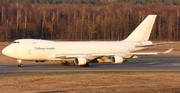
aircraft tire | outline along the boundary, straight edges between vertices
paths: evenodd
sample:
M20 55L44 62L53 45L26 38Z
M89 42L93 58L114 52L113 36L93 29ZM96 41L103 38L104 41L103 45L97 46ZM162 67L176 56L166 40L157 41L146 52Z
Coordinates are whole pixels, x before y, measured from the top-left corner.
M62 66L69 66L71 64L68 62L64 63L61 63Z
M89 67L89 63L85 63L87 64L80 66L83 67Z
M17 67L22 67L24 65L21 63L17 65L19 66Z

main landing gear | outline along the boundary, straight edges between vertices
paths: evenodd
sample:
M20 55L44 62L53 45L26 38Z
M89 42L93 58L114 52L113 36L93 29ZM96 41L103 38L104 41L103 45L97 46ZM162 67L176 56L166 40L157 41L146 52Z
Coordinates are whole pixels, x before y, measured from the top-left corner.
M89 67L89 63L84 64L86 65L82 65L79 67Z
M66 61L64 61L60 64L63 66L70 66L70 63Z
M23 60L17 60L18 62L18 67L22 67L23 66L22 61Z
M61 64L63 66L70 66L70 63L66 61L62 61ZM82 65L79 67L89 67L89 63L84 64L86 65ZM74 65L75 65L75 64L74 63ZM77 64L77 66L78 66L78 65Z

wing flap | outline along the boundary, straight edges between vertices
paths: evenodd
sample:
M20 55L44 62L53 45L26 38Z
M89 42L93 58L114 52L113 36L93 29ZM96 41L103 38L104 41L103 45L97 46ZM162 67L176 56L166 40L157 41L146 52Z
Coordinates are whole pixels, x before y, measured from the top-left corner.
M55 58L64 58L62 59L74 58L81 57L89 59L94 59L94 58L91 54L83 53L81 54L57 54L56 53Z
M74 58L78 56L82 56L83 55L70 54L57 54L56 53L55 58Z

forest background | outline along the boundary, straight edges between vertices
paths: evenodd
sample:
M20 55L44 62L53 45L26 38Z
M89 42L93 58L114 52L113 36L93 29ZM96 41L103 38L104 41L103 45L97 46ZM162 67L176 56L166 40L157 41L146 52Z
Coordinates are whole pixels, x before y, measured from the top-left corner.
M4 42L5 41L12 41L16 39L25 38L47 39L60 40L88 40L88 41L92 40L96 41L101 40L105 41L106 40L121 40L126 38L139 24L147 15L152 14L156 14L157 16L152 33L150 39L157 41L180 41L180 0L0 0L0 41Z

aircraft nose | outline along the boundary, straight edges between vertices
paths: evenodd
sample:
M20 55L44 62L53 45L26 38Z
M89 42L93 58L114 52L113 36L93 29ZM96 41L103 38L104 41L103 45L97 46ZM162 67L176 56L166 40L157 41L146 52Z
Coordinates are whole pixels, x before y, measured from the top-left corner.
M1 53L7 56L9 56L13 53L10 52L13 52L11 48L9 46L5 47L1 52L3 52Z
M14 46L10 45L6 47L1 51L3 55L4 54L6 56L10 57L14 57L16 55L17 51L17 50Z
M7 55L7 49L5 47L2 51L2 54Z

